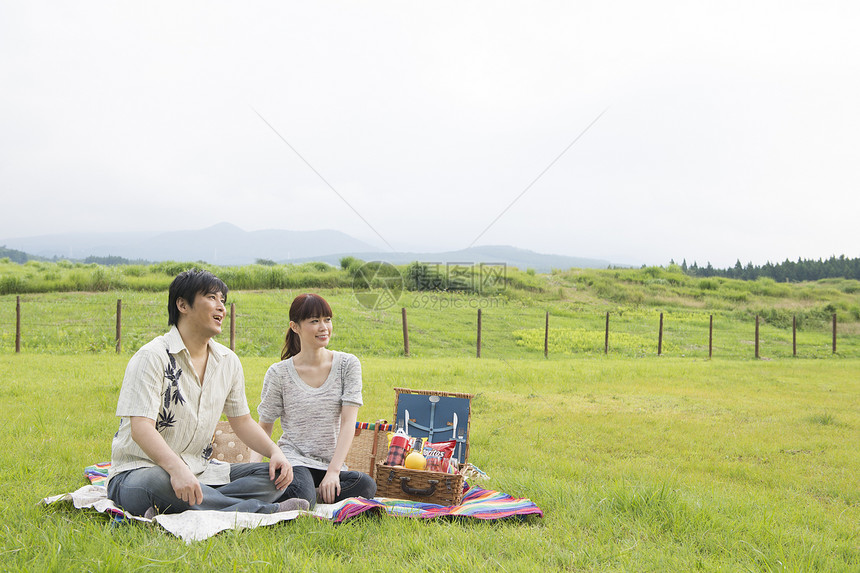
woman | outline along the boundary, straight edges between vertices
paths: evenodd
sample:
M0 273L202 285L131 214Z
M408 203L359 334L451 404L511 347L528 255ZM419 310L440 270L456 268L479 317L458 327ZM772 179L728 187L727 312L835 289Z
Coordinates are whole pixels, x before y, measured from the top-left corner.
M327 349L332 333L332 309L323 298L315 294L302 294L293 301L289 313L290 322L280 362L273 364L266 373L258 412L260 425L269 436L272 432L274 421L280 417L283 433L277 443L293 467L293 480L284 493L283 499L295 497L306 499L312 507L319 497L324 503L334 503L350 497L372 498L376 492L376 485L373 479L361 472L347 470L344 461L352 443L358 409L362 404L361 362L353 355ZM252 461L262 460L262 456L253 453Z

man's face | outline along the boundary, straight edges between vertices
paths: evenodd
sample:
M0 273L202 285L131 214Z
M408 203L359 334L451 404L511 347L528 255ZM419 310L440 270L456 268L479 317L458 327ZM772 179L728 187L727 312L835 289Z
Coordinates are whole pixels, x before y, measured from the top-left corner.
M212 337L222 332L222 323L226 313L224 297L220 291L215 293L197 293L192 306L185 304L184 300L180 299L179 308L184 326L192 328L202 336Z

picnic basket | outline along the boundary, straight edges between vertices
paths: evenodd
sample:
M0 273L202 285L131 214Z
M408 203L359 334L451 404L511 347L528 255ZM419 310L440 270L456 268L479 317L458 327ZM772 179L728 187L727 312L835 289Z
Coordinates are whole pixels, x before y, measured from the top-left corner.
M472 394L417 390L394 388L396 394L395 401L394 418L398 426L402 425L410 436L425 438L431 442L445 441L455 439L457 443L452 458L463 464L468 460L469 430ZM448 506L458 505L462 502L464 475L384 465L384 460L376 463L375 477L378 497L396 498Z
M393 426L382 421L378 421L374 423L367 423L357 422L353 442L346 456L345 463L351 471L360 471L374 478L377 457L380 450L383 458L387 452L387 432L393 429Z
M382 421L371 423L357 422L353 442L345 460L349 469L363 472L373 477L374 475L378 448L382 447L382 455L386 454L387 436L386 432L391 430L393 426ZM222 420L217 423L212 442L212 453L211 458L223 462L234 463L249 462L251 449L239 439L233 431L228 421Z

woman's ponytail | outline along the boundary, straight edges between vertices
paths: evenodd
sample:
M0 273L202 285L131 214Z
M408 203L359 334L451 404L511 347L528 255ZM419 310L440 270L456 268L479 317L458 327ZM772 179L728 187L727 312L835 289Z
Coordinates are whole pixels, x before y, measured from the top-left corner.
M301 350L301 342L298 334L288 327L285 339L285 343L281 355L281 360L285 360L298 354Z

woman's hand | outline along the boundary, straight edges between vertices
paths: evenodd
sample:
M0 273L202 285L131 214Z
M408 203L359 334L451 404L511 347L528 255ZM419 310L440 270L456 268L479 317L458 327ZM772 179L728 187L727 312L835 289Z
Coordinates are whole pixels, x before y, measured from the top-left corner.
M324 477L319 486L320 495L324 503L328 504L333 503L336 498L341 492L341 487L339 477L339 472L329 470Z

